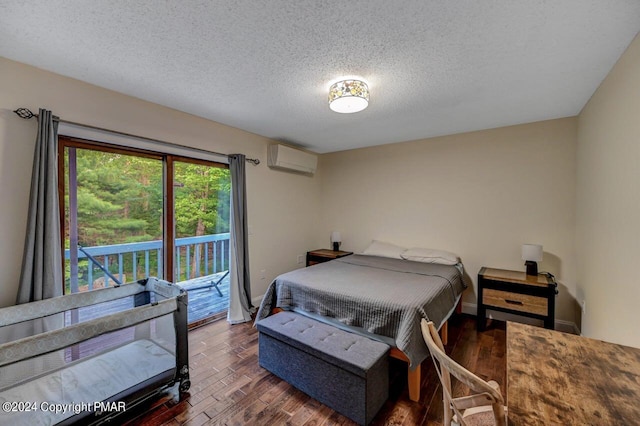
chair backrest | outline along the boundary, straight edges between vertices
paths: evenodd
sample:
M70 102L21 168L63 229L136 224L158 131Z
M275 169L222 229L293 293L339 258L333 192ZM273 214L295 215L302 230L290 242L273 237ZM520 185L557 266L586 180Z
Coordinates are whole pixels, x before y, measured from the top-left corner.
M462 367L447 355L437 330L432 322L421 319L421 328L423 337L431 354L443 388L443 398L445 413L444 425L449 426L454 411L460 424L465 424L463 417L463 411L472 407L492 405L496 425L501 426L505 425L504 400L496 383L489 383ZM451 375L468 387L477 394L469 396L456 398L452 397Z

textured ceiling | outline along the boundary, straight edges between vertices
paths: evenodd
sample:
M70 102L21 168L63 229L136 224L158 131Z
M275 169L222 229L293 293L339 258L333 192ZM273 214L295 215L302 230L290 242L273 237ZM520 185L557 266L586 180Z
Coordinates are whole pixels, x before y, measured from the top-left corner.
M137 1L123 0L101 1L28 1L0 0L0 55L12 59L268 137L296 144L320 153L577 115L640 29L640 0L505 0L413 1L365 0ZM354 114L337 114L329 110L326 99L329 85L347 75L367 80L372 95L368 110Z

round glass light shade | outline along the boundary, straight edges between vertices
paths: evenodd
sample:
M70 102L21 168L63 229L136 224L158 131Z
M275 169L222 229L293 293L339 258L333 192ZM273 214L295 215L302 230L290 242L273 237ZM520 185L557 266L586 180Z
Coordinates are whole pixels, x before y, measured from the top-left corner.
M367 108L369 100L369 89L365 82L358 80L344 80L335 83L330 87L329 94L329 106L332 111L340 113L353 113L361 111Z

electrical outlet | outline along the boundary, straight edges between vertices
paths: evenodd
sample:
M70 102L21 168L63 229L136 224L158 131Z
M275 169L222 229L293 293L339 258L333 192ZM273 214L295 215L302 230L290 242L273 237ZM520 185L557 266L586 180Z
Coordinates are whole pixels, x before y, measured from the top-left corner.
M265 280L266 276L266 271L267 270L263 269L261 270L260 271L260 280Z
M583 299L581 304L582 314L583 315L587 314L586 313L586 301L587 300Z
M301 264L304 263L304 255L297 255L297 264Z

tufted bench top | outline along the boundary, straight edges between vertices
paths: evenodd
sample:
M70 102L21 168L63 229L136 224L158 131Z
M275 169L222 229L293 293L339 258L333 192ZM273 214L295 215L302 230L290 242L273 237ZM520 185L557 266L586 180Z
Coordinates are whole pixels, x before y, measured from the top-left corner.
M390 346L353 333L351 333L293 312L283 311L279 313L260 320L256 325L259 331L290 345L353 373L361 377L365 377L367 372L382 356L386 356Z

